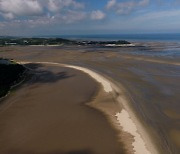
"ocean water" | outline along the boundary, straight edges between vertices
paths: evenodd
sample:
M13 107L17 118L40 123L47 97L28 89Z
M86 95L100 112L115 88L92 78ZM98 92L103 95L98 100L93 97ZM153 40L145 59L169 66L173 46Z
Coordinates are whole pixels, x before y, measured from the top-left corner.
M111 34L105 35L72 35L60 36L67 39L80 40L99 41L110 41L125 40L129 41L133 43L139 43L147 48L141 48L143 47L137 48L132 49L134 50L125 51L131 53L131 54L142 55L157 57L180 58L180 34L120 34Z
M70 39L74 39L89 40L103 41L112 40L119 40L136 41L140 41L144 42L148 41L152 41L169 42L180 42L180 34L178 33L176 34L110 34L94 35L70 35L60 36L62 37Z
M180 44L178 43L176 44L164 44L166 45L159 44L159 49L157 46L153 47L149 46L151 45L146 45L145 48L134 48L134 50L128 51L128 53L130 53L136 55L142 55L154 57L159 57L159 58L161 57L173 59L176 58L180 58ZM127 53L127 51L125 52Z

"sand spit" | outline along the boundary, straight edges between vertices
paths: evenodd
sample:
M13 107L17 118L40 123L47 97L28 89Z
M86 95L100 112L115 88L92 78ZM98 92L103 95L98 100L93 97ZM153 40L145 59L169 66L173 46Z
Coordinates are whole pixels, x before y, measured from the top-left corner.
M146 146L145 142L139 133L137 129L136 125L131 118L128 112L124 109L121 112L116 114L115 116L116 116L119 123L123 129L123 131L130 133L133 137L134 135L134 142L132 144L134 148L134 150L133 148L135 154L151 154L152 152L149 151ZM101 83L106 93L107 92L112 92L113 90L111 83L111 82L106 79L102 76L86 68L84 68L76 66L64 65L67 67L68 67L80 70L88 74L92 77L98 82ZM153 150L152 149L153 153L153 154L157 153ZM149 145L149 143L146 144ZM120 100L123 101L125 100Z
M103 86L105 92L109 92L108 93L113 91L112 87L111 86L110 82L107 81L109 80L107 80L103 77L96 73L88 69L82 67L67 65L63 65L66 67L73 68L84 72L88 74Z
M105 92L109 92L108 93L113 91L113 90L111 86L110 82L100 75L86 68L81 67L77 66L75 66L63 64L51 62L36 62L34 63L45 64L57 65L71 68L79 70L84 72L91 76L93 78L103 86ZM26 64L31 62L21 62L21 64Z
M122 127L124 131L128 132L129 133L134 136L134 141L132 145L133 145L135 152L135 154L139 154L143 152L143 153L148 154L152 153L148 151L143 140L140 135L137 131L138 131L136 126L135 124L130 117L128 112L127 111L123 109L121 112L116 114L117 118L117 119Z
M150 137L149 136L146 132L145 130L138 119L132 111L127 103L128 103L124 97L125 96L121 96L117 98L117 101L122 104L124 109L120 112L115 115L119 124L122 128L118 128L130 134L134 137L134 142L132 143L134 154L158 154L158 152L151 141ZM44 64L57 65L72 68L82 71L85 73L87 73L89 75L102 85L105 92L110 93L114 91L117 92L117 91L120 92L122 91L114 84L110 81L105 78L101 75L86 68L77 66L63 64L51 62L32 62L35 63ZM29 63L31 62L21 62L21 64L24 64Z

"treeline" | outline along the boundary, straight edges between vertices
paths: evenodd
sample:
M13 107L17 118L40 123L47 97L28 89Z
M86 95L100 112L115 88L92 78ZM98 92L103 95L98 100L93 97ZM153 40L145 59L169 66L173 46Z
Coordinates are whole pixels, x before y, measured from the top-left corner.
M125 40L120 40L118 41L81 41L77 43L80 45L102 45L113 44L118 45L127 44L131 44L131 43Z
M121 45L124 44L131 44L131 43L125 40L113 41L79 41L71 40L60 38L12 38L6 38L2 37L4 38L0 38L0 46L18 45L63 45L61 44L70 45L98 45L103 46L109 44Z
M2 97L6 95L10 89L11 87L12 86L21 81L23 73L24 73L26 69L21 65L17 64L1 64L0 62L0 97Z
M72 44L76 42L70 40L59 38L0 38L0 44L1 46L12 45L51 45L66 44Z

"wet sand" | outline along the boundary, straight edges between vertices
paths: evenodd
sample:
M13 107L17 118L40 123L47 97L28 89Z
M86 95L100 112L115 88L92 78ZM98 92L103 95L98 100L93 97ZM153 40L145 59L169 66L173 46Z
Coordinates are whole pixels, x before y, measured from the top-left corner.
M93 100L100 89L100 85L86 74L76 70L57 66L53 66L34 64L28 64L27 67L31 67L34 71L36 75L19 89L9 95L0 107L0 153L6 154L20 154L35 153L56 154L54 153L63 154L70 153L91 154L114 153L118 154L125 153L122 143L117 138L115 129L112 128L106 118L102 113L86 105L89 102Z
M131 54L136 52L136 50L155 51L156 53L156 48L163 50L164 46L162 47L156 42L156 46L140 49L142 48L107 48L85 47L73 47L69 46L59 47L14 47L0 48L5 52L1 52L0 55L5 57L17 59L19 61L32 61L36 62L41 61L55 62L69 64L89 68L103 74L107 78L114 81L118 87L123 87L125 91L125 94L128 99L131 108L141 121L141 123L146 129L153 139L153 142L162 154L177 154L180 152L179 139L180 130L179 115L180 106L179 105L180 98L179 97L180 82L179 73L179 65L180 65L178 57L170 58ZM104 105L104 110L113 110L112 112L117 113L118 111L109 104ZM121 141L127 141L127 135L122 133L121 136ZM130 136L127 142L132 143L132 136ZM102 103L95 106L102 109ZM132 145L130 144L128 148L132 150ZM116 138L119 132L116 132Z

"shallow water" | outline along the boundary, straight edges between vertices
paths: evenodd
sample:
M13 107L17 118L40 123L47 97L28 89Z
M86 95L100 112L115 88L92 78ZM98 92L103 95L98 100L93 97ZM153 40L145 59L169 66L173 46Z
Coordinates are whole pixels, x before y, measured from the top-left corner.
M137 50L135 49L134 51L130 51L129 53L137 55L143 55L153 57L164 57L171 58L175 58L179 57L180 59L180 45L178 44L175 44L171 45L166 45L165 47L158 49L160 48L155 48L154 46L154 49L146 50L140 50L142 49Z

